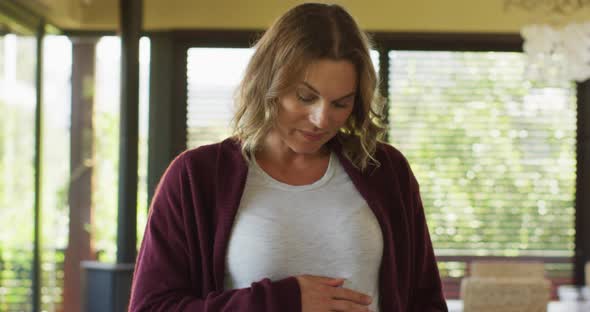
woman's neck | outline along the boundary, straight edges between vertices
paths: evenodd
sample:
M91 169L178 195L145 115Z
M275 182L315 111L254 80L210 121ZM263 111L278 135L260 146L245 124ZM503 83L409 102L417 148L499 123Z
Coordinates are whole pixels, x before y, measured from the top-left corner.
M306 167L312 164L317 164L318 162L322 162L329 158L330 153L328 148L324 146L316 152L311 154L298 153L292 149L279 138L269 135L266 139L262 147L255 155L258 162L263 162L267 164L271 164L280 166L297 167Z

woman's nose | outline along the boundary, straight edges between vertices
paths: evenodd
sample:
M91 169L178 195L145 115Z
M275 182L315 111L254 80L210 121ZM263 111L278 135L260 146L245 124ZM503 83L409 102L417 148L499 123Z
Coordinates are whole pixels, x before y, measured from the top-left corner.
M321 129L323 128L327 128L329 124L329 105L324 101L320 101L322 102L317 103L312 109L310 113L310 120L316 127Z

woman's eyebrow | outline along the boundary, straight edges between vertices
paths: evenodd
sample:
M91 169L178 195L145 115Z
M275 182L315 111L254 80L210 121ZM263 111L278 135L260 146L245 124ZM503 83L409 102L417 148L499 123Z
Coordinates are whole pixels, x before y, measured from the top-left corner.
M312 86L308 83L304 81L301 83L304 85L312 91L317 95L321 94ZM334 102L340 101L352 96L355 95L355 91L354 91L350 93L333 101Z

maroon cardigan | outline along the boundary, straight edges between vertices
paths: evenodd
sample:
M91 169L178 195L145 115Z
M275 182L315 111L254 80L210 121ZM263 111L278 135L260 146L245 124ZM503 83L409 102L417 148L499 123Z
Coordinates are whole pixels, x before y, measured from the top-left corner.
M296 279L292 277L277 281L265 279L252 283L250 288L224 291L225 257L233 222L244 189L248 167L241 153L239 144L230 139L222 142L187 151L177 157L170 165L160 182L152 202L148 222L135 267L129 311L224 311L263 312L301 312L300 290ZM384 242L379 284L380 309L384 312L395 311L447 311L438 271L419 193L419 187L406 160L398 150L386 144L380 144L375 156L382 165L376 170L359 171L344 157L338 144L333 144L333 149L356 187L376 216L381 227Z

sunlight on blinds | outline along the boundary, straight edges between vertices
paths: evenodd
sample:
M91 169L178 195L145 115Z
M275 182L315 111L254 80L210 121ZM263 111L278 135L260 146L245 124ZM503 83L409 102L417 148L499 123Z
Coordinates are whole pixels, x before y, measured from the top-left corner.
M525 61L521 53L411 52L390 52L390 139L408 158L421 185L421 191L432 237L437 254L519 256L574 256L574 218L576 107L575 85L566 81L550 86L524 79Z
M187 69L188 86L187 105L187 147L192 148L207 144L213 143L223 140L231 134L230 124L234 109L234 95L242 77L249 59L253 53L253 49L237 48L192 48L188 50Z

